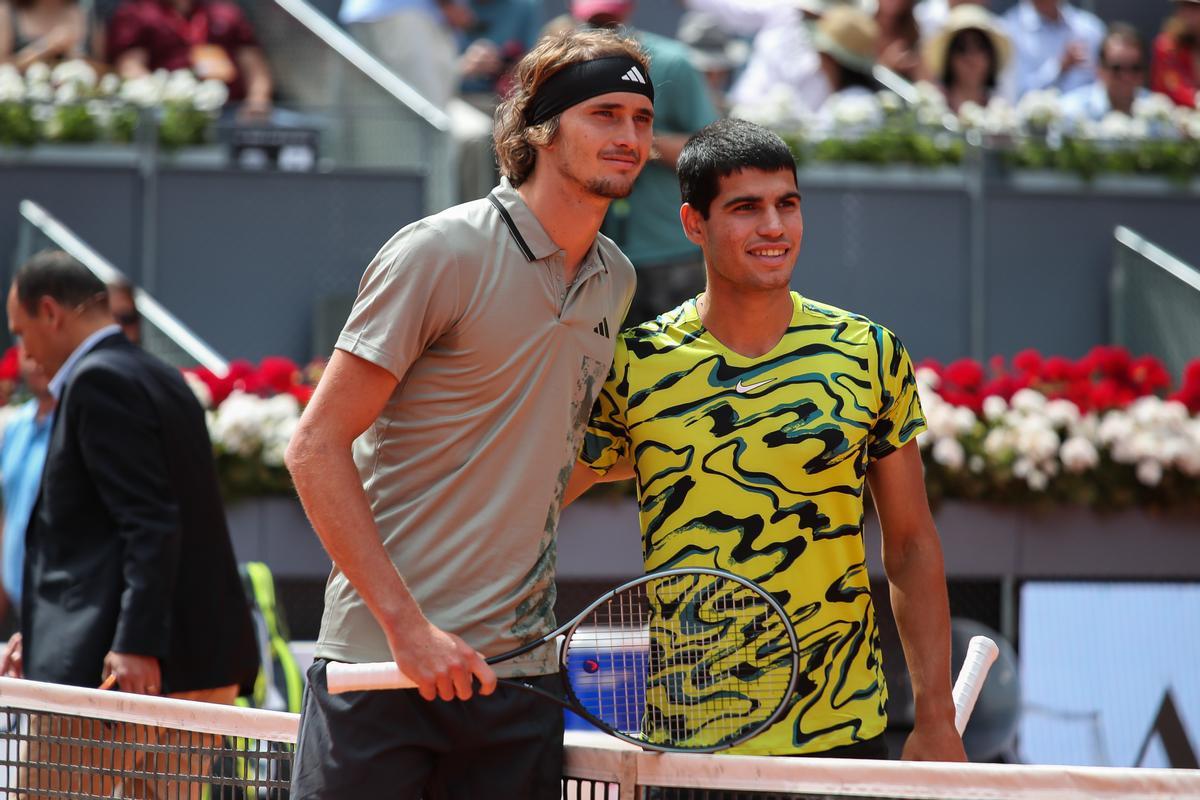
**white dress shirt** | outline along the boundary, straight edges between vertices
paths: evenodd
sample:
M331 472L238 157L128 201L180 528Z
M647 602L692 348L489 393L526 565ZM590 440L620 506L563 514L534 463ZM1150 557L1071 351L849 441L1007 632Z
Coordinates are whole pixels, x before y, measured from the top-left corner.
M688 0L688 8L713 15L725 29L743 36L753 36L752 50L746 65L728 94L732 105L753 107L785 93L789 115L795 119L810 119L830 94L828 83L820 69L820 60L812 42L811 26L791 0Z
M112 324L103 327L86 338L78 345L51 379L48 385L48 389L56 401L60 401L65 385L78 362L103 339L110 335L120 333L121 329L118 325Z
M1029 0L1022 0L1019 4L1004 14L1003 21L1014 46L1014 83L1012 94L1017 98L1033 90L1056 88L1065 93L1093 82L1096 78L1096 67L1100 46L1105 34L1105 26L1095 15L1073 7L1064 1L1060 6L1060 20L1048 21L1040 15ZM1085 62L1073 67L1065 73L1060 73L1061 58L1069 45L1076 42L1082 43L1087 54Z

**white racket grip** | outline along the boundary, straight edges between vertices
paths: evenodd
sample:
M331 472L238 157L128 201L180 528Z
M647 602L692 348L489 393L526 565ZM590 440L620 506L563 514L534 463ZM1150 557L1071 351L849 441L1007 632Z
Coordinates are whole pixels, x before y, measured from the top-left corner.
M326 669L327 690L333 694L355 691L416 688L415 682L402 672L395 662L351 663L329 662Z
M956 711L956 728L961 736L973 711L987 675L999 652L999 648L990 638L983 636L975 636L970 640L967 653L953 689L953 699Z

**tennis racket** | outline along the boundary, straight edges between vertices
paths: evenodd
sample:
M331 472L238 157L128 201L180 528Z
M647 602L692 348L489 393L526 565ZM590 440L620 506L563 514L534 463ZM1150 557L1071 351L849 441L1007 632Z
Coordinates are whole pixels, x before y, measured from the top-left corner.
M535 692L563 705L605 732L647 749L678 752L712 752L732 747L764 731L786 711L800 671L796 633L783 608L770 594L746 579L718 570L683 568L648 574L605 593L571 621L533 643L486 660L493 665L556 641L563 689L562 698L512 677L501 682ZM326 674L329 692L415 687L394 662L359 664L330 662Z

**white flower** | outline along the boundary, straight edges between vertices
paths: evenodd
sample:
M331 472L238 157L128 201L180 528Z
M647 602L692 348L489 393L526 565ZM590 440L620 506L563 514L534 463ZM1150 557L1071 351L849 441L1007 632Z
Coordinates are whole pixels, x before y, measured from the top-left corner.
M983 107L972 101L968 101L959 106L958 117L959 121L964 129L978 129L984 127L987 119L987 112Z
M890 90L882 90L876 93L881 108L885 113L890 115L899 112L905 107L900 97Z
M799 120L792 106L792 99L789 88L777 82L771 86L763 96L748 104L739 104L732 109L730 115L770 128L791 127Z
M1064 467L1070 472L1077 474L1082 473L1097 466L1099 462L1099 454L1096 448L1088 439L1078 436L1074 436L1067 439L1060 448L1059 455Z
M1135 120L1129 116L1119 111L1111 111L1100 120L1096 132L1098 139L1109 141L1128 141L1137 138L1136 133Z
M965 434L971 432L975 427L978 421L974 413L971 409L964 407L954 407L953 412L953 422L956 433L961 434Z
M51 70L49 66L44 63L39 61L32 64L25 70L25 80L29 83L49 83L51 79Z
M840 130L868 128L877 126L882 122L883 110L877 97L872 94L853 94L842 96L834 95L826 101L830 107L828 113L833 122L834 128Z
M1037 469L1031 469L1026 476L1026 482L1030 489L1038 492L1043 491L1047 488L1049 480L1047 474Z
M971 472L977 474L982 473L986 465L985 459L979 455L972 455L968 461L968 467Z
M984 440L983 446L986 453L994 458L1003 457L1013 450L1013 432L1010 428L1000 427L989 431Z
M1081 416L1078 406L1069 400L1061 399L1048 401L1044 409L1045 416L1052 426L1059 428L1068 428L1073 426L1080 420Z
M116 95L119 91L121 87L121 79L116 73L107 73L100 80L97 89L98 93L105 97L110 97Z
M184 371L183 375L186 383L196 397L202 407L207 410L212 408L212 394L207 384L193 373Z
M1062 116L1060 92L1056 89L1030 91L1021 97L1016 110L1019 120L1027 126L1035 128L1048 128L1061 121Z
M20 102L24 100L26 95L26 85L19 72L10 64L0 64L0 103L7 102Z
M1134 117L1151 122L1171 123L1174 114L1175 104L1168 96L1160 93L1151 93L1145 96L1137 98L1132 105L1132 112Z
M966 456L964 448L958 440L949 438L937 440L932 449L932 457L939 464L952 470L958 470L963 467Z
M192 99L192 104L197 110L211 113L220 110L228 99L228 89L223 82L209 79L203 82L195 88Z
M199 83L191 71L186 69L172 71L163 86L162 97L164 102L169 102L189 104L193 101L193 97Z
M129 103L144 108L153 108L161 104L163 95L163 85L153 76L142 76L125 81L120 88L120 98Z
M1021 119L1016 109L1001 97L995 97L987 106L984 121L984 131L991 135L1012 135L1020 129Z
M1046 406L1047 402L1045 395L1031 389L1026 388L1018 390L1013 396L1011 403L1013 410L1027 414L1040 411Z
M55 90L49 82L31 82L27 84L26 97L30 102L47 104L53 102L55 97Z
M1008 404L1003 397L992 395L985 398L983 404L983 414L986 420L990 422L995 422L1003 418L1008 410Z
M1191 113L1183 127L1184 133L1190 138L1200 140L1200 110L1196 110Z
M1138 463L1136 471L1137 477L1140 482L1145 485L1151 487L1157 486L1161 482L1163 475L1163 469L1161 464L1155 460L1148 460Z
M96 71L87 61L76 59L58 64L51 72L50 81L56 86L61 86L69 84L75 84L77 89L84 91L90 91L97 85L98 77Z
M940 384L940 378L935 370L927 367L920 367L915 370L915 378L920 387L936 390ZM925 396L922 396L923 401Z
M1112 410L1105 414L1097 430L1097 438L1099 442L1110 447L1117 443L1130 437L1134 431L1134 425L1132 419L1122 411Z
M1016 442L1016 450L1028 458L1036 464L1049 460L1057 455L1060 444L1060 439L1057 433L1046 425L1043 419L1029 419L1017 429Z
M59 105L71 105L79 102L81 95L79 85L73 82L69 82L59 85L55 92L55 103Z
M1012 470L1015 477L1020 479L1024 479L1033 471L1034 467L1033 463L1028 458L1017 458L1013 465Z

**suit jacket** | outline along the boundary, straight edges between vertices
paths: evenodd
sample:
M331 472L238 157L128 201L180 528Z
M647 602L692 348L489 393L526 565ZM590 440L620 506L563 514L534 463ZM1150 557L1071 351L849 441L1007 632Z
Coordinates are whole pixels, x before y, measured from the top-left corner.
M179 373L116 334L105 338L78 361L59 399L38 501L28 529L22 616L24 671L29 679L93 687L100 683L104 655L109 651L156 656L162 665L163 694L237 684L248 690L258 668L256 639L230 541L203 410Z

